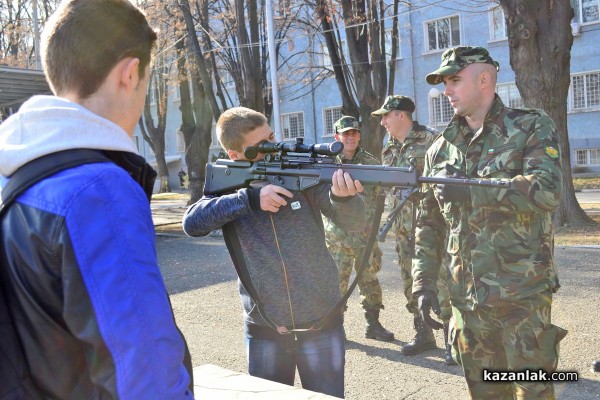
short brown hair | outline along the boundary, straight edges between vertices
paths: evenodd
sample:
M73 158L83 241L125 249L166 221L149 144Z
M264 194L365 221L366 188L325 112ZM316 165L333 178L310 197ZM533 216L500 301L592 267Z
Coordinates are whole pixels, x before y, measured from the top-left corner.
M82 99L86 99L97 91L116 64L128 56L140 59L139 69L140 76L144 78L146 67L150 62L153 48L158 35L149 25L143 13L128 0L64 0L47 23L43 33L41 50L45 74L54 93L74 92Z
M222 113L217 122L216 129L217 138L222 147L226 150L242 151L242 144L244 140L244 135L251 131L268 123L266 117L261 113L245 107L235 107L229 109Z

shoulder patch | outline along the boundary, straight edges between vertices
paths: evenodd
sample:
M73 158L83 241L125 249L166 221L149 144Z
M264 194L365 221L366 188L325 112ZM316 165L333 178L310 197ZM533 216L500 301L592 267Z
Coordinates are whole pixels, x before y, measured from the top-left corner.
M559 157L559 153L558 149L553 146L546 146L545 148L545 152L550 158L555 159Z

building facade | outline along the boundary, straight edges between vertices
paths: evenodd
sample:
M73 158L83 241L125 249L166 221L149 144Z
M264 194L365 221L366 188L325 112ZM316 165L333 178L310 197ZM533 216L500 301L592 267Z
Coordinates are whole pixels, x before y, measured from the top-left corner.
M399 30L399 41L394 94L402 94L411 97L417 105L414 116L419 122L442 130L453 116L453 110L443 93L443 84L433 87L426 83L425 76L439 66L441 55L445 49L460 45L482 46L488 48L492 57L500 63L497 90L506 105L519 108L523 104L515 83L515 76L510 66L507 33L503 11L495 2L460 0L437 1L421 0L408 5L402 3L398 12ZM301 136L306 143L328 142L333 140L333 124L341 115L341 100L334 75L325 73L332 68L321 33L307 30L291 33L281 48L284 53L302 54L278 72L286 78L279 78L281 131L278 139L292 141ZM567 104L571 163L574 173L600 173L600 45L600 0L571 0L575 15L571 25L574 40L571 52L571 83ZM174 95L168 119L167 158L185 169L183 139L178 132L180 117L178 110L178 99ZM138 140L140 152L148 158L153 159L140 136ZM211 153L216 154L220 149L214 133ZM392 27L392 14L386 14L386 25ZM339 34L343 41L344 31L341 23Z

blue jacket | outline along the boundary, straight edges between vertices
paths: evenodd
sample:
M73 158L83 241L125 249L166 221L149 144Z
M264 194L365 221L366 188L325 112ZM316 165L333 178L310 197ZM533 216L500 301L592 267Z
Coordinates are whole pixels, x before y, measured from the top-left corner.
M140 185L134 181L127 171L111 162L83 165L60 172L35 185L18 198L3 218L1 227L2 241L0 277L9 297L9 303L34 382L45 397L77 399L119 398L128 399L181 399L194 397L188 390L189 376L183 364L184 344L175 324L167 293L156 258L154 229L147 197ZM6 177L23 163L28 152L33 159L42 154L77 146L92 148L130 153L135 149L128 135L113 124L64 99L42 97L31 100L23 106L20 112L0 126L0 142L7 143L0 151L3 160L0 170L0 189L9 181ZM106 138L104 148L93 135ZM11 150L22 153L6 159Z

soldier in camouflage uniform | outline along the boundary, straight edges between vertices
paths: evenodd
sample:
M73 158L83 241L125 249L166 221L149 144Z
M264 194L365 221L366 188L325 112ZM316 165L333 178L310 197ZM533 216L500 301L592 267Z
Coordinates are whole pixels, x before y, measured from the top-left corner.
M373 220L376 199L379 191L379 187L365 186L365 190L362 194L367 210L367 223L362 232L349 232L337 226L330 220L324 217L325 235L327 246L338 267L340 282L340 291L343 295L347 290L353 269L357 270L360 266L370 233ZM367 323L365 337L383 341L392 341L394 337L393 333L385 329L379 321L380 310L383 309L382 298L382 290L376 273L381 269L382 252L375 241L369 264L364 270L358 281L359 292ZM348 164L381 165L378 159L359 147L360 135L359 122L352 116L343 116L334 124L335 139L344 144L343 152L337 156L337 162Z
M426 81L433 85L444 82L446 94L456 113L440 138L431 146L426 155L424 176L463 176L480 179L502 179L511 181L511 188L462 187L447 185L430 185L425 188L417 219L416 255L413 261L413 293L418 299L420 310L427 320L430 307L436 310L435 284L440 264L435 240L437 232L449 229L447 249L451 256L449 288L454 318L451 334L453 352L463 368L471 397L475 399L551 399L555 397L552 381L487 382L483 380L485 371L554 371L557 367L559 342L568 332L551 323L552 297L559 287L557 273L553 260L553 233L551 213L559 203L562 186L562 178L557 133L553 122L544 111L533 109L514 109L506 107L495 93L498 65L483 47L457 47L445 51L439 69L427 75Z
M413 121L412 114L415 109L413 101L408 97L396 95L387 97L382 107L371 114L375 116L381 116L381 125L385 127L390 137L382 152L383 165L398 167L409 167L413 162L421 176L423 169L425 152L439 135L437 131L419 124L418 121ZM396 245L404 292L407 302L406 307L413 316L413 325L416 333L412 342L408 343L401 348L402 354L409 356L415 355L424 351L437 348L435 339L431 327L423 322L419 316L416 299L412 295L412 258L414 251L413 221L416 215L416 207L414 203L418 203L418 195L414 194L401 210L401 214L395 223ZM450 305L445 273L446 269L442 267L440 279L438 281L438 296L442 309L442 319L444 323L444 331L446 338L448 333L448 324L452 314ZM446 364L455 364L452 358L449 345L446 345ZM397 200L394 196L392 207L396 205ZM445 237L440 238L440 243L444 243Z

